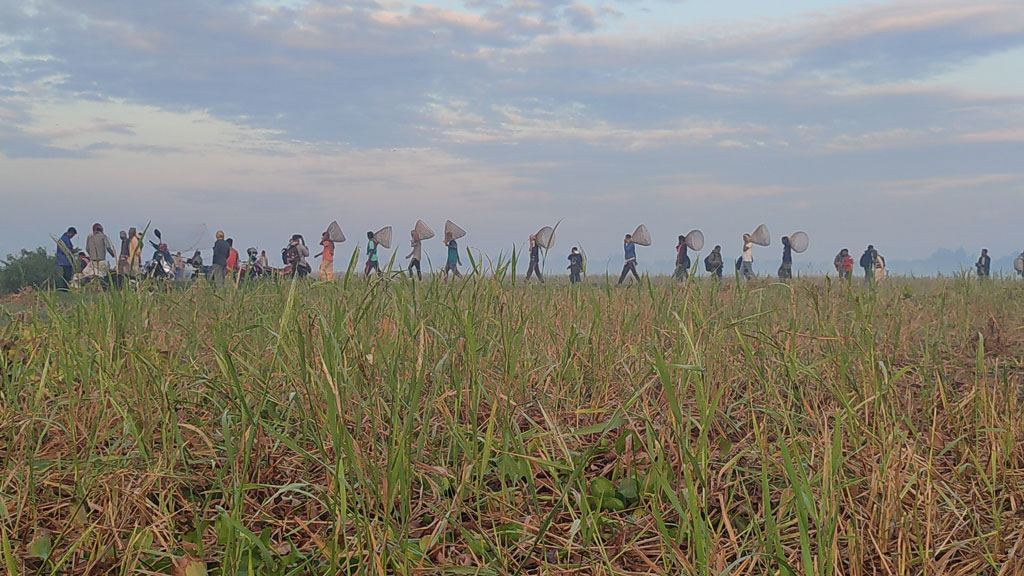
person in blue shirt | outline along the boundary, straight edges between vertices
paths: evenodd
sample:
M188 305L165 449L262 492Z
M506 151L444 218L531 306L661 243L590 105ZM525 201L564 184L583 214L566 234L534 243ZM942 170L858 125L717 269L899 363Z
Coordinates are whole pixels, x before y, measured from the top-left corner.
M536 273L536 275L542 284L544 283L539 264L540 258L540 248L536 240L536 235L530 235L529 239L530 249L530 257L529 266L526 277L526 281L528 282L532 274Z
M56 257L57 266L61 269L61 280L58 288L65 291L69 288L72 279L77 267L74 263L75 253L76 251L71 240L77 235L77 229L71 226L60 238L58 242Z
M453 272L455 277L461 277L458 267L461 263L458 251L458 246L456 241L450 233L446 233L444 241L448 249L446 264L444 270L445 279L447 280L449 271Z
M638 281L640 280L636 267L636 245L633 243L631 234L626 234L624 241L624 252L625 262L619 279L618 284L622 284L629 273L633 274L634 278Z

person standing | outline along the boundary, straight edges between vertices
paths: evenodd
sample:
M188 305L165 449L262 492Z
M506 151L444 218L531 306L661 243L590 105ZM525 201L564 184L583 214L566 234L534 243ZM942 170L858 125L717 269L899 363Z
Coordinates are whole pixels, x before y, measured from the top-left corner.
M257 263L258 265L263 271L268 272L270 271L269 261L265 250L261 250Z
M228 260L231 250L231 246L225 239L225 233L221 230L216 231L216 240L213 249L213 254L211 270L211 278L214 290L224 287Z
M172 258L174 271L174 279L179 281L184 279L185 266L185 262L182 255L180 251L176 251Z
M109 275L109 268L106 261L106 256L108 253L112 257L117 257L113 245L109 238L105 235L103 227L100 223L95 223L92 228L92 232L87 239L86 246L86 251L90 261L83 274L86 277L94 277L104 279Z
M57 243L56 262L61 271L61 281L57 288L64 291L69 290L72 279L76 271L75 260L75 249L71 240L77 235L77 230L73 227L69 227L64 234L62 234Z
M364 270L364 274L368 277L372 271L376 271L380 276L381 274L378 257L378 244L372 231L367 231L367 237L368 241L367 246L366 253L368 257Z
M637 270L636 245L633 243L631 234L626 234L624 238L624 265L618 281L619 286L623 283L628 274L631 273L638 282L640 279Z
M781 240L783 247L783 251L782 262L778 271L778 276L780 280L787 280L792 278L792 249L790 244L790 240L788 236L783 236Z
M684 235L679 235L676 249L677 253L675 263L675 269L672 277L678 281L682 281L688 278L691 261L688 255L688 248Z
M461 265L461 260L459 255L457 242L451 234L446 232L444 242L448 250L446 264L444 270L445 280L447 281L449 271L453 272L455 277L461 277L461 274L458 269L458 266Z
M990 274L991 259L987 249L982 249L981 254L975 265L978 276L982 279L989 278Z
M539 264L540 260L540 247L536 241L536 235L532 234L529 238L530 252L530 259L526 278L527 283L534 272L542 284L544 283Z
M743 246L741 258L740 272L743 277L748 281L752 280L755 276L752 268L753 260L753 248L754 244L750 234L743 234Z
M415 267L417 279L422 280L421 266L422 250L422 242L417 231L412 229L410 243L411 249L410 253L405 257L410 260L408 271L409 277L413 279L413 270Z
M322 261L319 270L319 278L321 281L332 282L334 279L333 268L334 264L335 244L330 238L329 232L322 232L322 239L320 244L322 247L322 251L314 257L322 257Z
M712 276L717 280L721 280L723 275L724 263L720 245L716 245L708 256L704 260L706 270L712 273Z
M118 275L127 276L130 272L129 256L130 254L130 244L128 235L126 231L122 230L119 234L120 240L120 250L116 265L116 271Z
M865 276L865 285L870 285L873 281L875 273L875 265L877 257L877 252L873 245L868 245L866 250L862 255L859 262L860 267L864 270Z
M142 247L140 239L136 228L132 227L128 230L129 250L128 258L129 268L128 272L130 276L137 277L140 273L141 269Z
M569 256L568 255L569 264L568 268L570 272L570 284L578 284L581 280L580 275L583 268L583 259L582 255L577 247L573 247Z

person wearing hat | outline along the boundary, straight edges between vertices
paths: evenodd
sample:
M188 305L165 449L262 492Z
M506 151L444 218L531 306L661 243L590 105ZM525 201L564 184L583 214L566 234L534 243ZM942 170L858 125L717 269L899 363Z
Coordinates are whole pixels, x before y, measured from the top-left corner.
M717 280L721 280L724 268L724 260L721 251L721 246L717 244L704 260L706 271L711 272L713 277Z
M687 279L689 271L691 265L691 261L688 255L688 247L684 235L679 235L676 249L677 253L675 261L675 269L673 274L673 278L679 281L683 281Z
M330 234L326 231L322 233L322 239L320 244L323 250L314 257L322 257L321 264L319 270L319 279L322 281L332 282L334 279L333 268L334 264L335 244L330 238Z
M975 265L978 276L982 279L987 279L990 275L991 260L987 249L982 249L981 254Z
M570 272L570 283L575 284L581 281L580 277L583 267L583 257L578 248L579 247L573 247L569 256L568 255L569 264L568 269Z
M216 231L216 240L213 249L213 255L212 264L210 272L213 288L216 290L224 286L228 260L231 250L231 246L225 239L225 233L221 230Z
M626 234L624 238L624 254L625 262L617 284L621 285L630 272L638 282L640 278L637 271L636 245L633 243L631 234Z
M529 238L530 254L530 259L526 279L527 283L534 272L542 284L544 283L539 264L540 258L539 252L540 248L536 240L536 234L531 234Z
M60 237L57 244L56 262L61 271L61 282L59 286L60 291L69 289L76 267L73 262L75 251L72 240L77 234L77 230L73 227L69 227Z
M792 278L792 249L789 237L784 235L781 240L783 248L782 262L778 271L778 276L780 280L787 280Z
M751 235L745 233L743 236L743 246L740 267L740 274L748 281L752 280L755 276L752 268L753 260L753 249L754 243Z

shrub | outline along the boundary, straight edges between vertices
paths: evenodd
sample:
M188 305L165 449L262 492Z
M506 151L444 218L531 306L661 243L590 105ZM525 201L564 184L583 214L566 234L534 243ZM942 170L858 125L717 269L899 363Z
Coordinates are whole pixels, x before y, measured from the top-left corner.
M52 286L60 274L54 258L44 247L39 247L33 250L22 249L18 255L9 254L0 264L0 294L8 294L15 293L27 286L39 287Z

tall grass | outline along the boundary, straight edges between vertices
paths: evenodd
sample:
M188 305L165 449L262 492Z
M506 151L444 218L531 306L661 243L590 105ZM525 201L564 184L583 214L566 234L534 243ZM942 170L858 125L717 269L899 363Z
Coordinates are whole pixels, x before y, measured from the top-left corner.
M558 574L1014 574L1024 572L1024 422L1021 411L1024 346L1024 286L1006 280L977 285L967 279L890 281L874 291L820 279L737 287L731 282L646 280L625 288L604 284L513 286L508 259L489 263L492 275L450 282L350 276L335 284L265 283L214 294L202 283L183 290L43 293L0 311L0 554L9 573L370 574Z

